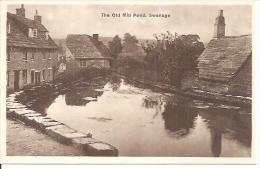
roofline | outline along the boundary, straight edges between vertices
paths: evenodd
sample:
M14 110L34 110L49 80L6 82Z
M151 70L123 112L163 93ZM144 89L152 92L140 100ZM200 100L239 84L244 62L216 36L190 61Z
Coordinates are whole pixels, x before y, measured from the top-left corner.
M15 14L8 12L7 13L7 18L9 13L10 18L11 17L22 24L26 27L29 28L34 28L27 25L15 18L16 17L21 17L19 16L18 16ZM39 24L45 28L45 30L40 30L40 29L37 31L45 32L49 32L49 30L41 23ZM24 17L24 19L30 20L32 22L36 22L32 19Z
M239 72L241 72L241 71L245 66L247 63L247 61L248 63L250 59L252 59L252 52L251 52L246 59L242 64L240 68L238 69L230 79L228 79L228 82L231 82L234 78L238 76ZM252 65L252 60L251 62Z
M252 34L244 34L246 35L233 36L226 36L219 38L214 37L216 38L212 38L214 39L219 39L232 38L237 38L241 37L252 36Z
M15 45L11 45L7 44L8 47L16 47L29 48L42 49L58 49L58 47L41 47L29 46Z
M101 57L103 58L99 57L73 57L76 59L108 59L109 60L114 58L108 57Z
M206 78L200 77L197 78L200 80L210 82L214 82L219 83L226 84L230 81L226 80L218 80Z

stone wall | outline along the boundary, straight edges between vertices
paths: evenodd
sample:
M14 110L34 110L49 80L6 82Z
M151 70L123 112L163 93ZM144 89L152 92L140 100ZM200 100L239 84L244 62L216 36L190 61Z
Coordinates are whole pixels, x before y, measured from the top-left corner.
M207 81L200 79L199 80L198 88L204 91L210 92L213 93L227 93L228 91L228 86L229 88L228 84L220 83L212 81Z
M35 111L31 109L26 105L20 102L19 98L24 97L24 95L28 95L24 91L20 91L9 95L6 100L7 114L7 118L11 118L22 122L27 125L29 125L38 130L44 133L58 141L64 144L70 145L83 151L86 156L118 156L118 149L111 145L97 139L93 138L91 133L83 133L73 129L68 126L64 124ZM49 89L45 87L41 88L34 87L30 89L30 94L34 95L40 91L45 90L49 90L44 93L50 93Z
M25 53L24 52L25 48L15 47L9 47L9 51L10 61L7 61L7 79L10 82L7 81L7 90L13 90L14 88L14 71L19 71L19 88L22 88L27 85L32 84L31 81L31 71L40 72L41 72L40 82L41 81L51 81L53 78L53 66L58 62L58 58L57 53L55 50L42 49L27 49L27 60L24 60ZM23 71L27 71L27 77L23 76ZM32 55L34 55L34 59L32 59Z

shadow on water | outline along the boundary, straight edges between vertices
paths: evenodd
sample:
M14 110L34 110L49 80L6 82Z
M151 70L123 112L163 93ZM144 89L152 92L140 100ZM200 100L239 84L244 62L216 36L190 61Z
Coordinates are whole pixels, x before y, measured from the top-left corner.
M46 95L42 96L44 97L38 97L37 99L33 100L33 103L31 107L34 110L38 110L36 111L42 114L46 115L46 109L53 103L56 98L57 97L50 94Z
M212 155L216 157L217 157L221 156L222 144L223 137L224 137L230 140L237 141L241 144L247 147L251 147L251 139L252 135L251 126L251 114L247 113L245 113L249 111L242 110L236 111L228 109L211 109L210 112L200 112L199 115L206 120L206 122L210 131L211 141L211 147Z
M228 108L221 108L218 104L214 104L208 108L201 110L202 109L197 109L191 106L192 99L174 95L168 99L167 99L162 116L164 120L165 129L169 131L170 135L176 138L182 138L190 134L190 129L194 129L195 125L198 115L201 116L204 122L208 128L210 133L210 145L212 156L217 157L221 156L223 138L237 142L242 145L246 147L251 147L251 139L252 135L251 126L251 110L246 110L242 108L236 109ZM153 101L149 102L145 101L144 104L148 107L153 107L159 103Z
M165 128L170 132L172 136L179 138L180 138L189 134L190 129L194 127L194 124L197 113L191 109L188 105L191 101L190 99L178 96L174 96L169 100L166 103L164 112L162 114L165 124Z
M65 101L67 105L78 106L84 106L88 103L93 101L97 101L97 98L103 94L105 92L97 89L103 89L105 85L108 81L107 79L99 77L89 82L83 81L82 81L71 87L71 90L67 93L65 95Z
M110 83L112 90L113 91L114 91L118 90L122 81L122 79L120 77L116 76L112 76L109 82L110 82Z
M92 89L85 89L83 90L75 89L65 94L65 101L67 105L81 106L85 106L88 103L92 101L97 101L97 97L102 95L103 93L103 91L96 91Z

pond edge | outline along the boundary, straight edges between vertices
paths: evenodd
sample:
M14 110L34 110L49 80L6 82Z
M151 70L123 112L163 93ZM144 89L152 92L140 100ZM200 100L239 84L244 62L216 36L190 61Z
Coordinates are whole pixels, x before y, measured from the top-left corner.
M34 128L51 137L57 141L63 144L69 145L79 149L83 152L85 156L118 156L118 149L115 147L109 144L94 138L92 138L92 133L83 133L78 131L71 128L65 124L57 121L49 117L47 117L35 111L30 109L25 105L17 101L16 97L22 94L24 91L19 91L11 94L6 98L6 108L7 118L8 118L20 121L27 125L28 125Z

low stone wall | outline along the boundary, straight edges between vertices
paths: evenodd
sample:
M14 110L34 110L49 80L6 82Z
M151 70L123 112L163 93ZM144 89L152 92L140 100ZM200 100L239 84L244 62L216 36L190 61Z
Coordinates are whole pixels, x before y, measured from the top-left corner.
M29 125L37 129L53 138L62 143L66 144L71 145L84 151L86 156L118 156L118 150L113 146L109 144L93 138L91 133L85 133L79 132L62 123L50 118L45 116L42 114L30 109L25 105L19 102L16 97L22 94L23 90L9 95L6 100L7 116L9 118L16 119L21 121L27 125Z
M193 99L203 100L211 102L217 102L230 105L241 106L251 107L252 103L252 102L251 98L247 97L229 95L220 93L214 93L201 90L195 89L192 88L188 90L184 90L178 89L173 86L158 82L154 82L140 79L134 78L120 74L117 72L113 72L115 73L122 78L126 79L138 85L144 85L152 89L164 92L169 92L180 95L195 98Z

